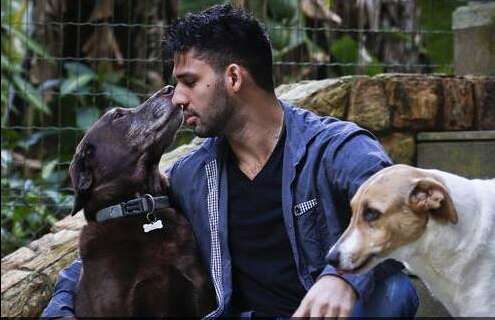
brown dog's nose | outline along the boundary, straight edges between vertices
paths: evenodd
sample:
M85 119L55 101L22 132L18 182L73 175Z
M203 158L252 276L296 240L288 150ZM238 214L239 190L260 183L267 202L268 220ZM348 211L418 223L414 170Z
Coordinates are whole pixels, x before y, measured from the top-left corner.
M325 259L327 263L333 265L333 266L338 268L340 263L340 251L336 250L331 250L327 255Z
M168 85L164 87L161 91L162 94L164 95L168 95L173 94L174 90L174 87L170 85Z

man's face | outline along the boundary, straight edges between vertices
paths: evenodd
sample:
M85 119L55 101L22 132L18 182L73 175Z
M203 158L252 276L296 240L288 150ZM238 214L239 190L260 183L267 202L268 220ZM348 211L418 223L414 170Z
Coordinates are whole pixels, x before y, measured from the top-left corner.
M177 79L177 83L174 94L172 99L172 103L177 106L182 105L184 109L184 118L187 125L193 127L196 135L202 137L218 136L223 134L227 123L231 117L234 109L225 87L223 75L216 72L207 62L196 57L193 49L186 52L178 54L174 57L174 66L173 75Z

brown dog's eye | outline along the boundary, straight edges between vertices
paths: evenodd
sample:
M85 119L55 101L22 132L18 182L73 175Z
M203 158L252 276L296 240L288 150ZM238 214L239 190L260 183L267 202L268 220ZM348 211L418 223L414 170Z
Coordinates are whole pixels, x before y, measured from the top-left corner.
M90 157L94 154L95 148L93 145L88 144L88 146L87 144L84 150L84 156L86 157Z
M118 112L117 111L113 113L112 118L114 120L118 119L124 116L124 113Z
M364 220L369 222L372 221L376 220L380 216L380 212L376 210L367 208L363 213L363 216Z

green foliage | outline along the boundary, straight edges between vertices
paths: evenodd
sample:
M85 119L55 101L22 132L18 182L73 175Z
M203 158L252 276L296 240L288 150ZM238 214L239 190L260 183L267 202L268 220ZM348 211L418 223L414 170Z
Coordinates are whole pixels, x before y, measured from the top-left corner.
M356 74L356 66L351 64L356 64L358 61L358 54L359 46L356 40L347 35L345 35L333 42L330 49L336 61L343 64L342 69L342 74ZM372 76L383 72L383 67L380 66L380 61L376 57L372 57L372 62L368 64L364 68L364 74ZM349 64L351 65L346 66L345 64Z
M141 102L137 94L127 88L130 82L136 87L144 89L142 82L128 77L120 67L107 61L103 61L90 65L74 62L63 63L57 62L61 67L60 78L47 80L37 85L31 81L26 61L36 56L54 65L55 61L46 51L26 30L29 1L17 0L2 1L1 48L1 70L2 74L1 93L2 134L1 149L2 160L1 183L1 229L2 257L6 254L49 231L52 224L70 212L73 199L67 174L68 165L81 133L97 120L105 108L109 106L134 107ZM11 129L13 127L23 128L21 130ZM42 130L32 129L39 126ZM64 131L64 127L73 129ZM54 127L50 129L42 127Z
M2 1L1 24L1 32L2 36L1 43L1 75L2 79L1 94L1 111L4 121L8 106L8 96L10 91L14 90L32 106L43 113L51 113L42 98L39 89L32 85L29 81L22 67L22 60L27 50L29 50L35 54L46 58L50 58L42 46L33 39L28 36L25 29L26 28L25 17L28 6L28 1Z
M57 169L58 159L53 159L44 163L41 175L35 180L25 178L14 170L11 151L2 149L1 156L2 171L1 186L2 203L1 208L1 218L2 222L1 229L1 251L2 257L6 254L49 231L52 224L69 213L73 202L72 195L59 192L61 186L66 177L66 172Z
M420 18L419 23L422 29L427 30L436 30L451 31L452 21L452 14L455 8L465 4L468 1L441 1L419 0L418 5L420 9ZM452 74L453 70L445 65L451 64L453 60L453 34L435 33L423 34L424 40L424 46L423 51L431 60L433 64L437 64L442 65L438 68L436 68L435 72Z
M191 12L197 12L201 10L205 9L216 4L222 4L227 2L228 1L216 0L191 0L187 1L179 1L179 16L184 16L186 13ZM258 1L260 0L255 0Z

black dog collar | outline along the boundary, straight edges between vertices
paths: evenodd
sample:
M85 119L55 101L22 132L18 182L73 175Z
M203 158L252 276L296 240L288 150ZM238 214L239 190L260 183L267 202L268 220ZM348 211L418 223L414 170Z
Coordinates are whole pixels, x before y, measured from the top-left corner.
M96 222L102 222L113 219L130 216L137 216L142 214L146 214L148 218L155 210L160 209L169 208L170 206L169 198L166 196L156 197L146 194L145 196L134 199L115 205L99 210L96 214Z

